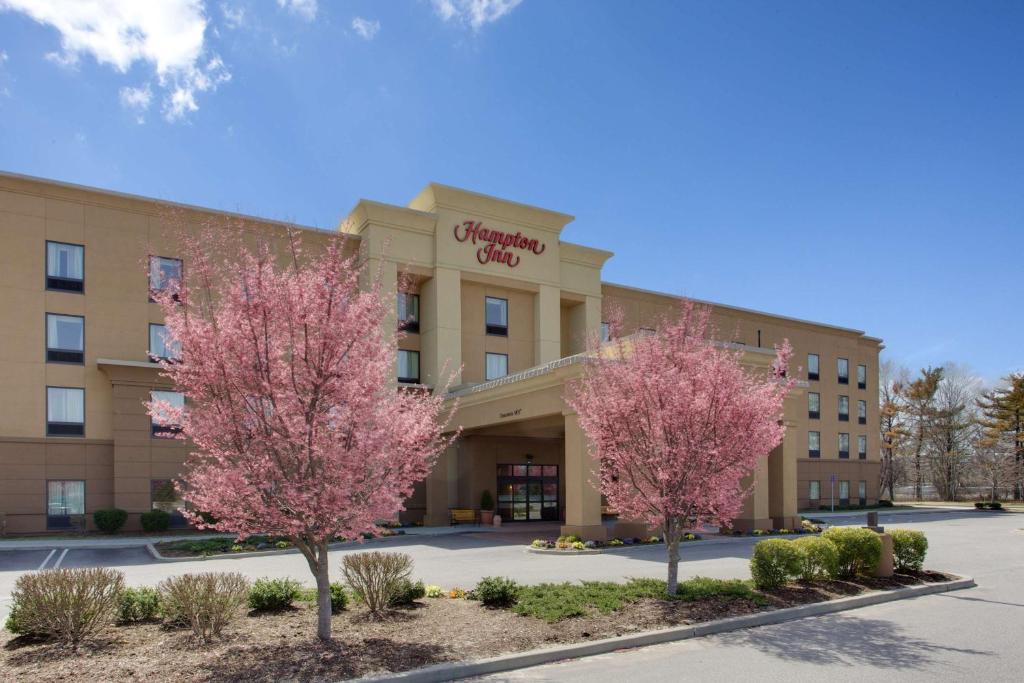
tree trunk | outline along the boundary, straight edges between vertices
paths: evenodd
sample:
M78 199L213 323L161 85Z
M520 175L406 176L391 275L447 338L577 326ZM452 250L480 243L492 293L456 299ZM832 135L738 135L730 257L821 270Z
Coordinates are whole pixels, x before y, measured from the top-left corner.
M668 596L674 597L677 591L678 585L679 541L679 533L672 521L666 519L665 528L665 541L667 546L668 556L668 575L667 579L666 592Z
M318 619L317 634L319 639L323 641L331 640L331 625L332 610L330 588L328 552L328 545L325 541L320 543L317 549L318 555L316 578L318 597Z

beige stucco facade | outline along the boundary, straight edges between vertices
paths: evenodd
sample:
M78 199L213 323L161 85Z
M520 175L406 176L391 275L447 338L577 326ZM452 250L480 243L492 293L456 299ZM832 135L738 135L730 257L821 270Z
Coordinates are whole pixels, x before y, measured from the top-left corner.
M446 386L460 404L454 420L464 431L407 503L406 519L447 525L449 507L478 508L482 491L492 492L506 515L560 520L566 531L597 539L603 535L601 497L593 485L593 464L576 418L563 402L565 383L580 371L578 355L615 310L621 312L623 335L654 326L677 307L677 297L602 282L601 271L611 252L561 241L560 234L572 216L432 183L404 207L363 200L338 224L390 293L416 294L419 317L399 343L406 359L417 358L418 377L404 378L440 391ZM138 514L152 508L155 487L179 473L187 451L179 441L155 438L143 402L152 390L167 389L148 357L149 324L162 322L158 305L148 302L147 259L151 254L174 258L182 251L166 230L169 210L197 226L228 214L43 180L0 174L0 425L0 510L9 532L36 532L48 529L48 482L84 481L84 513L112 505L129 511L130 528L138 527ZM856 505L859 482L865 482L865 503L875 503L879 481L877 371L880 342L857 331L713 304L712 315L722 341L739 343L746 364L766 369L774 356L771 346L788 337L795 349L795 364L806 367L807 353L819 354L821 370L816 381L805 378L786 404L787 437L752 476L754 487L737 527L792 526L800 509L827 503L831 476L849 483L850 503ZM81 363L47 362L46 313L84 317L84 356ZM47 289L47 240L84 247L84 285L82 293ZM48 436L47 387L84 388L84 428L81 435ZM840 357L849 360L849 384L838 384L835 365ZM279 223L243 217L254 230L281 231ZM840 421L836 408L840 394L849 397L850 422ZM840 459L836 444L840 433L850 434L850 457ZM820 415L813 419L807 412L807 393L820 395ZM807 434L820 432L820 455L809 458ZM489 379L487 358L506 375ZM865 388L857 387L857 365L865 365ZM310 230L304 239L317 244L326 233ZM859 435L866 437L865 459L856 454ZM865 401L865 424L858 424L857 404ZM487 300L504 319L487 319ZM813 480L818 482L819 500L808 499ZM384 325L399 326L397 309Z

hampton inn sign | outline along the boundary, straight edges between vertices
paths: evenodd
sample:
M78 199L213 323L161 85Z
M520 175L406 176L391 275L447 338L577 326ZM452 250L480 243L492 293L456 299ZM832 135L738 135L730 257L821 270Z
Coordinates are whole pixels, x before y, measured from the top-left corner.
M453 229L455 238L460 242L470 241L475 245L479 242L484 244L477 249L477 258L480 264L495 263L502 263L514 269L520 262L520 256L509 248L530 252L536 255L542 254L545 250L546 244L535 239L528 238L518 231L514 234L487 228L478 221L465 221L460 224L456 224Z

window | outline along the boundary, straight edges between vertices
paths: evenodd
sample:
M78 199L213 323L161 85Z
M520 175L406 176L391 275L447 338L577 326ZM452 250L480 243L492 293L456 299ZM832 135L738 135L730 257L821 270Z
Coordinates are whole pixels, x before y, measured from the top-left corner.
M164 511L171 515L170 524L171 528L183 528L188 526L188 522L180 512L185 508L185 504L171 479L153 479L151 483L151 509Z
M71 528L71 516L85 515L85 482L81 480L52 480L47 482L47 529Z
M808 417L811 419L820 419L820 394L815 392L808 392Z
M180 283L182 275L182 263L180 259L155 256L150 256L149 289L151 302L153 294L163 292Z
M419 333L419 295L413 293L399 292L397 298L397 308L398 328L409 333Z
M866 424L866 408L867 408L865 400L858 400L858 423L862 425Z
M419 351L399 349L397 359L398 364L397 375L398 382L417 384L420 382L419 355Z
M859 505L863 506L866 505L866 481L861 480L858 484L858 493Z
M74 292L84 292L84 247L80 245L57 242L46 241L46 289Z
M181 356L181 349L180 342L169 337L171 335L164 324L149 324L149 355L154 363L157 359L172 360L178 360Z
M600 336L601 342L606 342L610 341L610 324L607 322L601 322L600 327Z
M180 425L174 422L172 416L159 408L154 407L154 413L151 417L151 435L156 438L174 438L181 430ZM166 391L151 391L151 398L153 402L161 401L174 409L180 409L184 407L184 395L178 392Z
M809 482L808 497L810 501L820 501L820 481L814 480Z
M807 371L808 375L807 380L819 380L819 358L818 354L808 354Z
M849 496L849 480L841 480L839 483L839 498L841 504L848 504Z
M808 431L808 457L815 458L820 457L820 432L816 431Z
M506 354L486 353L485 359L486 367L486 380L490 381L496 379L506 376L508 373L508 357Z
M84 436L84 389L80 388L56 387L47 387L47 428L46 432L48 436Z
M849 400L848 396L839 395L838 400L838 417L839 421L849 421Z
M849 433L840 433L838 437L838 442L839 458L849 458Z
M867 439L865 435L858 435L858 458L865 461L867 453Z
M857 383L859 389L866 389L866 374L867 370L866 365L860 364L857 367Z
M485 297L485 311L486 333L490 335L508 336L508 300L491 297Z
M848 369L848 359L844 358L839 358L837 362L837 368L838 382L841 384L849 384Z
M79 316L46 313L46 328L47 348L46 361L51 362L74 363L79 364L84 362L84 318Z

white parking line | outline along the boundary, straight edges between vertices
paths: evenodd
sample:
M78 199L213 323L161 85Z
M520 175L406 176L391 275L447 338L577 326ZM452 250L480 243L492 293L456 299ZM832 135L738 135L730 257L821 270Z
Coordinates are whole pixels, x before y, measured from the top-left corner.
M51 549L50 553L46 557L37 569L37 571L41 571L46 565L56 552L57 548Z
M59 557L53 565L52 569L58 569L70 549L65 548Z

